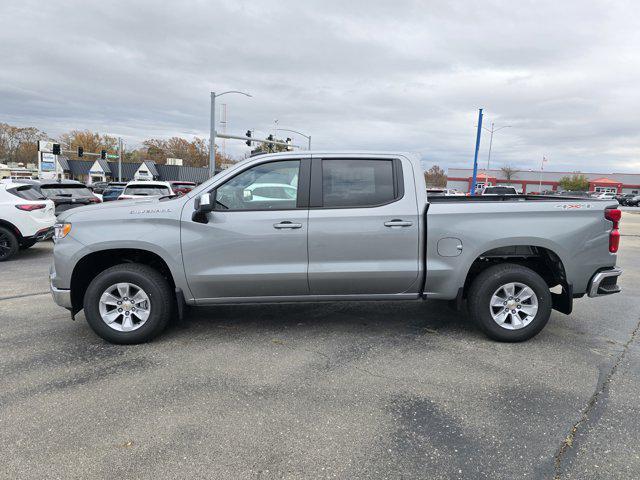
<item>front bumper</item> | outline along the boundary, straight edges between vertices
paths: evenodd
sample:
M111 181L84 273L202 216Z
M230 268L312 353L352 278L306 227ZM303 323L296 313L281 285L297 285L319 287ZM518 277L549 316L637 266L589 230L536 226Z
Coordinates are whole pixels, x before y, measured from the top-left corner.
M617 282L618 277L623 273L623 270L615 266L614 268L597 272L590 281L587 292L589 297L595 297L608 295L620 292L621 289Z
M53 299L56 304L69 310L72 310L71 293L70 289L60 289L53 286L52 278L50 275L50 291L52 295Z

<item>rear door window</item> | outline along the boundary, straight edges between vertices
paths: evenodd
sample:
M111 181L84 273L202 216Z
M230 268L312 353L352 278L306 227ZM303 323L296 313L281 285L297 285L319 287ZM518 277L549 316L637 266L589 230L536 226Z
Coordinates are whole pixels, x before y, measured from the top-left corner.
M335 208L344 207L368 207L386 204L395 200L398 196L394 172L394 160L370 160L328 159L322 161L322 206Z

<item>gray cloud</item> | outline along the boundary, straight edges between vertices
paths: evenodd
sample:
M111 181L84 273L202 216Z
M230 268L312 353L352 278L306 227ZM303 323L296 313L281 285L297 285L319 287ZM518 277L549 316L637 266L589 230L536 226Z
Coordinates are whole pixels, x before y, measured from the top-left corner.
M88 128L124 136L131 146L149 136L208 135L209 90L241 89L253 93L254 99L231 95L218 100L228 104L228 131L243 132L248 128L269 132L276 117L281 126L311 133L317 148L366 148L420 152L426 165L466 166L472 161L477 107L485 107L485 122L511 126L495 136L491 164L536 168L542 155L550 157L549 168L613 171L640 170L640 136L635 113L640 102L639 17L634 2L577 1L553 2L467 1L307 1L249 2L245 1L115 2L71 1L46 2L5 0L0 6L3 27L0 31L0 121L39 127L53 136L71 128ZM228 151L241 157L246 148L239 142L227 142ZM482 140L481 161L486 161L488 136Z

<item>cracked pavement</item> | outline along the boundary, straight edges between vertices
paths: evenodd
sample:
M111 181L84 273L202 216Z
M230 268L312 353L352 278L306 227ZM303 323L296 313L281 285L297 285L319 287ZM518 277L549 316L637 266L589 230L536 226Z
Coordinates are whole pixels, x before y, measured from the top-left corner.
M137 346L113 346L102 341L90 331L81 313L73 323L65 310L56 306L46 292L51 245L41 243L0 267L0 436L0 478L236 478L240 479L303 478L431 478L528 478L607 479L640 477L640 296L640 214L624 213L619 264L623 269L623 293L606 298L577 300L570 317L554 312L548 325L537 338L522 344L499 344L486 339L465 317L436 302L410 303L392 302L253 306L249 305L194 309L187 323L173 327L154 343Z

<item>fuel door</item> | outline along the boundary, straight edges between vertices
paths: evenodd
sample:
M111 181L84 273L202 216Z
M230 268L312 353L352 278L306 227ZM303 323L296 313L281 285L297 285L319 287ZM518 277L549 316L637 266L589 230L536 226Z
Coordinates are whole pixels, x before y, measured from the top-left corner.
M457 238L453 237L446 237L439 240L437 244L437 250L439 255L445 257L451 257L458 256L462 253L463 249L463 245L461 240Z

